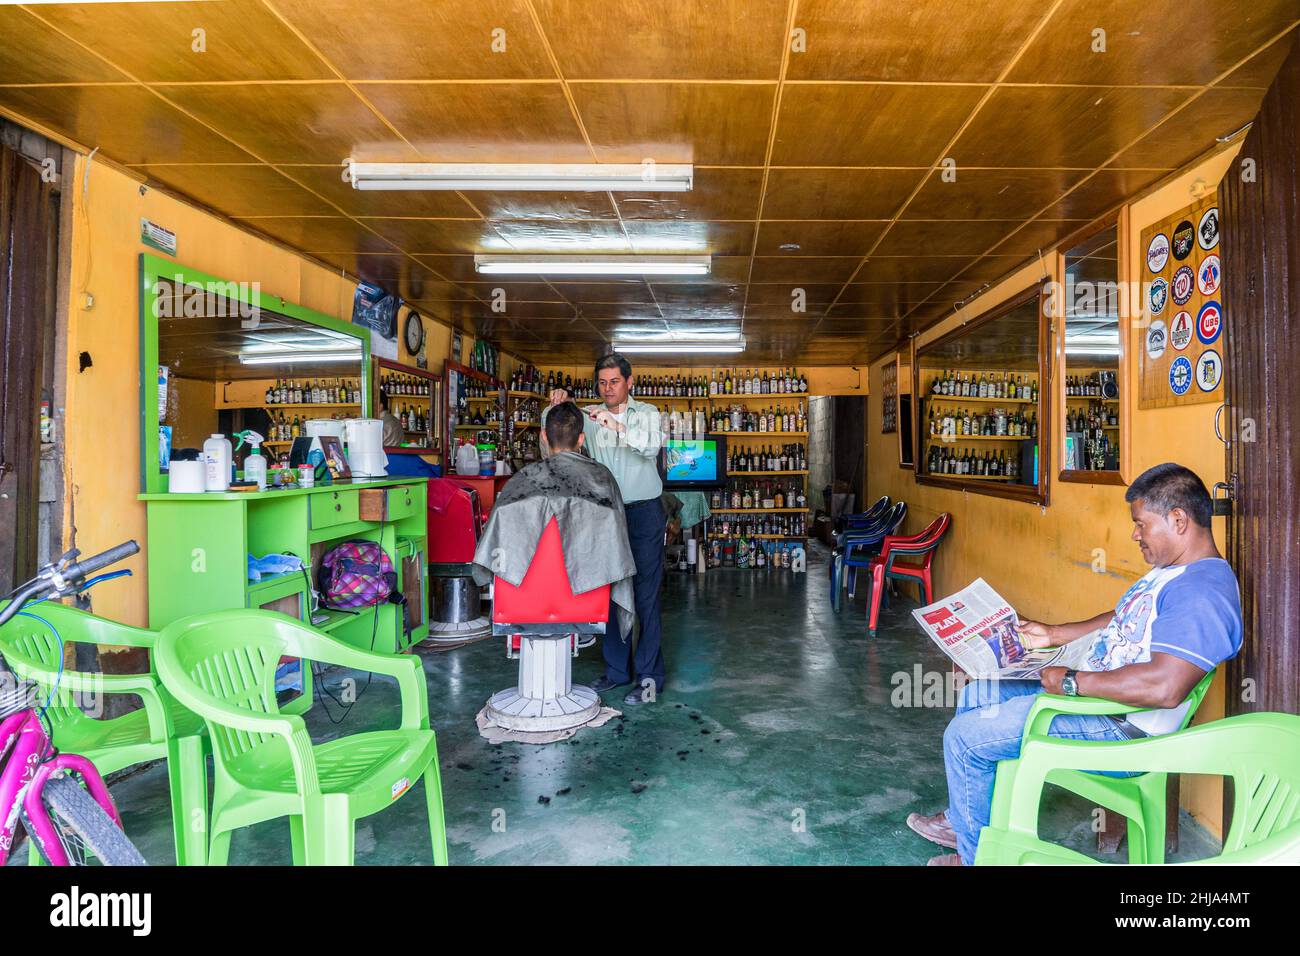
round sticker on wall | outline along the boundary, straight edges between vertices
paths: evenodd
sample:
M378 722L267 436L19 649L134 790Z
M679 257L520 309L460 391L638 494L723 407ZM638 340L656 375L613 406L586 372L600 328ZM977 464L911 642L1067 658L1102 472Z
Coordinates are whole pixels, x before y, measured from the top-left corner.
M1184 265L1176 271L1171 284L1172 296L1176 305L1183 305L1190 299L1196 285L1195 277L1190 266Z
M1197 316L1196 329L1197 336L1202 343L1208 345L1216 341L1222 331L1222 317L1220 304L1214 301L1209 301L1202 306Z
M1193 337L1193 322L1189 313L1184 310L1177 313L1171 321L1171 326L1169 335L1170 343L1175 350L1181 351L1187 348Z
M1148 294L1150 315L1158 315L1163 312L1168 300L1168 282L1161 277L1152 282Z
M1186 393L1192 384L1192 366L1186 357L1180 356L1175 359L1170 368L1169 375L1169 381L1171 389L1175 394L1180 396Z
M1172 254L1175 260L1181 261L1187 258L1196 243L1194 226L1190 220L1182 220L1173 232L1172 243Z
M1204 259L1198 268L1197 279L1197 286L1200 293L1205 296L1214 294L1219 288L1221 281L1221 267L1218 255L1212 254Z
M1222 359L1216 350L1210 349L1205 351L1199 356L1196 368L1196 384L1201 391L1208 392L1214 391L1218 386L1222 377Z
M1219 211L1217 207L1211 207L1202 216L1199 222L1197 234L1197 240L1202 250L1212 250L1217 246L1219 239Z
M1157 359L1164 354L1168 342L1165 324L1163 320L1155 320L1150 323L1146 336L1146 352L1149 358L1153 360Z
M1157 233L1150 241L1146 255L1147 267L1151 273L1158 274L1167 263L1170 249L1168 237L1163 233Z

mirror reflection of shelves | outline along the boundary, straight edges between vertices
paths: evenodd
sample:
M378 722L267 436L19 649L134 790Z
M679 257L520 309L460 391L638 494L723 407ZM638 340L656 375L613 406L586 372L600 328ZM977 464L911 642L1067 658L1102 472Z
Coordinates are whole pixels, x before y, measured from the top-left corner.
M385 444L386 454L411 454L429 457L440 457L442 453L442 433L440 408L443 398L441 377L422 369L384 359L375 359L373 363L376 388L388 399L388 412L400 422L401 444Z
M1036 455L1038 431L1038 382L1036 373L992 368L922 368L920 384L922 400L921 424L926 472L929 476L998 483L1021 483L1024 469L1023 451L1028 443Z

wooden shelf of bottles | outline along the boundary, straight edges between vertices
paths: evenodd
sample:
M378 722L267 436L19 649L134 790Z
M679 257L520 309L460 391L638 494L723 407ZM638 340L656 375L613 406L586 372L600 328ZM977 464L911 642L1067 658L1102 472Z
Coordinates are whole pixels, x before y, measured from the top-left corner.
M808 513L809 509L805 508L730 508L724 507L714 508L710 507L710 513L777 514L791 514Z
M788 470L784 471L778 470L758 470L754 471L736 470L728 470L728 478L755 477L792 476L805 476L810 473L806 470Z
M245 408L260 407L268 409L331 408L360 408L360 403L263 403L259 405L234 406L222 405L215 406L219 408L228 408L241 407Z
M707 432L706 436L716 436L746 438L766 438L775 437L788 438L807 437L809 433L805 431L793 432L774 431L760 432L734 431L725 431L723 432Z
M755 539L762 540L806 540L806 535L757 534L746 534L744 537L751 540ZM723 540L732 539L737 539L738 535L734 532L728 535L716 534L709 533L706 538Z

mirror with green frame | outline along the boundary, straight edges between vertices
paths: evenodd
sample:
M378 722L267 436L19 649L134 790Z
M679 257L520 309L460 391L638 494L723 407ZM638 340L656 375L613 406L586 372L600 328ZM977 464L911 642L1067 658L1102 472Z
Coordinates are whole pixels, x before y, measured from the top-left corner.
M361 418L370 406L366 372L369 356L368 332L353 325L261 293L253 284L225 281L142 254L141 278L142 406L142 488L147 492L166 492L171 460L199 459L205 439L216 433L229 437L248 428L264 437L262 452L271 467L288 465L293 438L305 435L305 423L312 418ZM247 444L236 456L236 468L249 450Z

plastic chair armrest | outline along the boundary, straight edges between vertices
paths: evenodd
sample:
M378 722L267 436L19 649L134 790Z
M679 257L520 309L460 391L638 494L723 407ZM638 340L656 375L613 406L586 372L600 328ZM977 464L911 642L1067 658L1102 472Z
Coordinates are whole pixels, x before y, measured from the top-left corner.
M62 674L57 669L14 653L5 656L16 676L34 681L43 688L58 686L58 696L78 693L97 697L108 694L128 694L138 696L144 708L152 742L159 743L166 741L172 733L171 717L160 696L158 678L152 674L108 674L63 669ZM77 701L59 701L75 707Z
M1049 694L1040 694L1035 699L1026 720L1023 740L1027 742L1031 736L1047 736L1052 718L1058 715L1079 715L1116 716L1150 709L1100 698L1088 697L1077 697Z
M380 654L333 641L316 659L325 662L392 677L398 682L401 699L402 718L401 729L428 729L428 694L422 665L417 657L406 655L392 655Z

